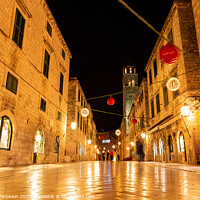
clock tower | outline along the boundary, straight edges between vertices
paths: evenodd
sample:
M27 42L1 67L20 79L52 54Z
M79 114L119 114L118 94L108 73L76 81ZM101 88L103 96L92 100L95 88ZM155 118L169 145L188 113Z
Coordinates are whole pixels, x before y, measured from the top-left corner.
M125 66L127 67L123 67L123 80L122 78L123 84L123 113L126 126L126 134L128 137L129 133L128 116L131 109L133 103L136 97L138 90L138 75L136 72L136 68L133 66Z

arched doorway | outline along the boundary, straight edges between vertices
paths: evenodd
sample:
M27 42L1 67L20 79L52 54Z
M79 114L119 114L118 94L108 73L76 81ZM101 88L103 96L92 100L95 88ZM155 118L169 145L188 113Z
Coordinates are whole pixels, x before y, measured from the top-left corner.
M59 152L60 144L60 140L59 136L56 136L56 142L55 153L57 153L57 162L59 162Z
M33 163L37 163L37 158L38 154L44 154L44 135L42 130L40 128L37 132L35 137L34 150Z
M184 152L185 157L185 161L187 161L186 149L185 144L185 140L184 135L182 131L180 131L179 136L179 148L180 152Z
M171 135L169 135L168 138L169 154L169 161L173 160L171 158L171 154L173 151L173 143Z
M6 116L4 116L0 118L0 149L9 150L10 150L12 137L12 130L13 132L11 120Z
M154 150L154 161L156 161L157 149L157 142L155 140L153 148Z

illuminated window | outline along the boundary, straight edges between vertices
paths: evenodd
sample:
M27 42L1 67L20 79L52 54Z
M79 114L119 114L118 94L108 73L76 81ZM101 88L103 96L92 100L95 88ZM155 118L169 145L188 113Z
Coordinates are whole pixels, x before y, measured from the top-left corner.
M164 150L163 152L163 143L162 139L160 139L159 144L159 148L160 154L163 154Z
M10 150L11 141L12 137L12 124L10 120L7 116L4 116L0 118L0 149Z
M42 130L38 130L36 134L35 141L34 149L34 153L36 153L43 154L44 152L44 135Z
M158 154L157 153L157 142L155 140L154 147L154 155Z
M179 137L179 144L180 152L185 152L185 145L184 136L182 132L180 132Z

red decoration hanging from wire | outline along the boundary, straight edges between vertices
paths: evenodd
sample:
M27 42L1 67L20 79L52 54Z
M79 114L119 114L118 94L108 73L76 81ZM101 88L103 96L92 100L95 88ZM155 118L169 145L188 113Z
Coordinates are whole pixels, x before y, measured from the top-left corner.
M111 106L115 104L115 100L114 97L113 99L111 95L110 98L107 99L107 104Z
M171 64L175 63L178 59L178 51L175 46L169 43L168 43L160 49L160 57L161 61L167 64Z
M113 143L111 140L110 142L111 146Z
M133 124L136 124L137 122L136 118L135 120L134 118L132 121Z
M103 139L103 135L101 133L99 136L99 139Z

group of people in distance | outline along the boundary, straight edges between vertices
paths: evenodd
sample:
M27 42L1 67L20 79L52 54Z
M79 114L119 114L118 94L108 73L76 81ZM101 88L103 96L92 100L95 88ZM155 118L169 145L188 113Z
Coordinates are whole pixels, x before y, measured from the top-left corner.
M113 161L114 157L114 153L113 152L108 150L107 153L102 153L102 157L100 156L99 155L99 160L108 161ZM119 155L117 155L116 158L119 162Z

